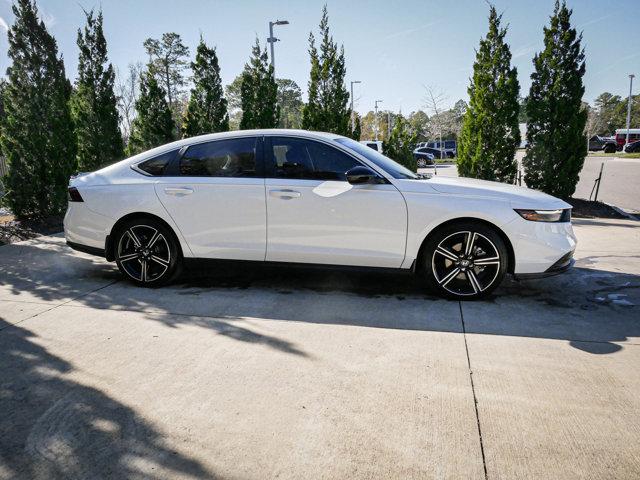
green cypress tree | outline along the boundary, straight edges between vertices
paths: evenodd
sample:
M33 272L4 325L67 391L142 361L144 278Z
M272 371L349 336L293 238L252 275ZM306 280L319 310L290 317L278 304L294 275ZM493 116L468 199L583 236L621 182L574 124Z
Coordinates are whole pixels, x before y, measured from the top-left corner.
M353 136L350 125L351 110L348 106L349 100L349 94L345 85L346 70L343 45L339 49L330 34L328 20L328 12L325 4L323 8L322 17L319 27L322 40L319 52L316 46L313 32L309 36L311 67L310 78L308 86L308 101L303 110L302 129L324 131L346 136Z
M7 71L8 79L3 95L5 113L0 139L2 150L8 162L9 172L3 182L6 190L5 202L18 218L49 216L63 211L66 206L66 193L69 177L75 169L75 157L76 147L69 105L71 86L65 75L63 59L58 56L57 43L38 16L38 10L33 0L17 0L12 9L16 20L8 32L9 48L8 55L13 62Z
M355 117L354 122L354 127L352 132L351 133L351 138L357 141L360 141L361 135L361 120L360 115L354 112Z
M191 93L182 127L184 138L209 133L229 131L229 116L227 110L227 101L225 97L220 75L220 69L215 48L209 48L201 37L197 50L195 62L191 63L193 74L194 87L191 89Z
M263 52L257 39L252 51L252 56L249 63L245 67L242 75L241 98L242 117L239 129L276 128L279 122L280 110L277 104L277 84L275 80L273 68L269 63L266 48Z
M84 31L78 30L77 43L80 50L76 87L71 100L71 109L74 122L78 148L77 155L78 168L82 171L91 171L121 159L123 155L123 143L118 123L119 119L114 91L115 73L112 65L107 63L107 46L103 31L103 17L101 11L95 18L92 11L86 14L86 24Z
M531 76L532 82L526 108L529 121L527 128L528 147L523 162L525 170L525 181L528 186L562 198L568 198L574 193L587 151L586 138L584 132L588 112L582 108L582 97L584 93L582 78L585 72L585 60L584 51L581 46L582 36L571 26L570 19L572 11L568 9L565 2L556 1L554 13L550 20L550 25L544 28L544 50L536 55L533 60L535 70Z
M147 72L143 73L140 80L140 94L136 104L136 117L132 123L130 139L127 148L127 155L133 155L169 142L173 140L174 124L171 111L166 100L166 95L163 89L158 83L153 72L153 66L149 65Z
M489 30L486 37L480 41L473 68L473 77L468 90L470 101L464 116L459 140L457 164L459 175L464 176L510 183L514 183L517 171L515 153L521 139L518 122L519 108L518 98L519 88L516 68L511 66L511 53L509 47L505 42L507 28L501 28L502 15L497 14L495 7L491 4L489 18Z
M415 173L417 170L417 163L413 155L413 151L414 147L417 142L417 136L412 130L409 124L402 115L398 115L395 119L395 123L388 140L384 143L384 154Z

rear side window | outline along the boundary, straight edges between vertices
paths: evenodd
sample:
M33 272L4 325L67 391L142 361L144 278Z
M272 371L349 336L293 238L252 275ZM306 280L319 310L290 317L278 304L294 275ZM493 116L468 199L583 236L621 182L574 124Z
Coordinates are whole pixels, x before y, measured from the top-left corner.
M190 146L180 160L179 171L182 176L236 177L256 177L256 137L241 138L216 141Z
M137 165L138 169L152 176L160 176L164 175L166 171L168 166L174 158L178 151L179 150L172 150L172 151L164 153L158 156L145 161Z
M355 159L337 149L319 142L298 138L272 137L271 141L272 147L272 170L275 178L284 178L318 180L333 180L342 181L346 180L346 172L352 168L361 164Z

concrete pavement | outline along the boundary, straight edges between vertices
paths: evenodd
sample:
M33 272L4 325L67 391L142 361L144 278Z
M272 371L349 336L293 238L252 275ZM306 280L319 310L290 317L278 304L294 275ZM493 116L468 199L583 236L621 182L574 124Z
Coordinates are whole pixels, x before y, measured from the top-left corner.
M158 290L136 289L120 279L115 265L69 250L60 237L45 237L0 248L0 478L594 478L637 478L640 474L640 256L640 222L578 219L574 224L579 240L576 268L563 276L528 282L506 281L493 298L482 302L452 302L433 298L409 275L366 272L336 272L304 268L231 268L216 264L186 276L179 284Z

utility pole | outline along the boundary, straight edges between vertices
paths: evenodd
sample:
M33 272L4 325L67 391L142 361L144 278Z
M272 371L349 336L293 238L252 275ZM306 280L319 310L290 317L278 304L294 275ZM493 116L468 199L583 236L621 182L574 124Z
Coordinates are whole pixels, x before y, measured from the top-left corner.
M629 143L630 129L631 110L632 104L632 88L633 80L635 76L634 74L630 74L629 76L630 82L630 87L629 92L628 103L626 123L626 139L625 146Z
M375 119L375 140L378 141L378 132L379 128L378 115L378 104L384 102L381 100L375 100L374 105L375 115L374 113Z
M357 80L355 81L351 81L350 83L351 95L351 127L352 133L355 129L355 125L354 106L354 100L353 85L362 83L361 81Z
M387 113L387 122L388 126L387 131L387 141L390 137L391 133L391 113L389 110Z
M274 37L273 33L273 29L274 25L287 25L290 23L286 20L277 20L274 22L269 21L269 37L267 41L270 45L271 61L271 65L273 69L274 80L275 78L275 70L274 49L274 43L280 40Z

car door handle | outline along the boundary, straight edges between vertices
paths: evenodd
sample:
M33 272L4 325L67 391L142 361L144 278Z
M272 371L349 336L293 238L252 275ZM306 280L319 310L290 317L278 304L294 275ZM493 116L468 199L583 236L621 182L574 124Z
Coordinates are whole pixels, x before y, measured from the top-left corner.
M298 191L287 189L282 189L280 190L270 190L269 192L272 197L280 198L283 199L287 200L301 197L301 193Z
M183 196L191 194L194 192L193 188L187 187L168 187L164 189L164 190L167 195L179 196Z

